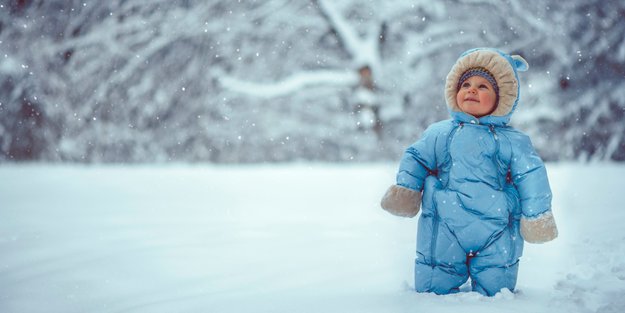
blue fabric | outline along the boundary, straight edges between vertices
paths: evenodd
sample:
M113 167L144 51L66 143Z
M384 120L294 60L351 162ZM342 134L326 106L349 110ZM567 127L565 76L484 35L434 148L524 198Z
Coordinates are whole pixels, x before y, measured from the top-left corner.
M422 138L408 148L402 158L397 176L397 184L410 189L423 192L421 214L418 221L417 252L415 263L415 289L420 292L453 293L470 278L473 290L491 296L505 288L513 290L516 284L519 261L523 248L523 239L519 232L521 216L532 218L551 210L551 193L544 165L527 136L507 125L509 115L505 117L486 116L479 119L461 112L451 112L452 118L432 125L424 132Z

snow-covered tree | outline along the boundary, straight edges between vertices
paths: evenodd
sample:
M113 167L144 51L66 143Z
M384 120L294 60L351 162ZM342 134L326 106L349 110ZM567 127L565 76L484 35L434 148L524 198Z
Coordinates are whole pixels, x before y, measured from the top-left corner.
M623 159L622 117L622 71L623 6L616 1L577 1L536 3L511 0L503 2L488 0L402 1L315 1L139 0L89 1L34 0L0 3L0 159L35 159L95 162L166 161L256 162L265 161L312 160L339 161L393 159L432 122L448 117L443 96L444 77L461 51L478 46L492 46L523 55L530 63L530 71L522 74L522 103L512 121L529 133L546 159L572 158ZM607 126L600 130L594 126L597 122ZM584 84L581 78L590 78L591 84Z
M568 29L568 39L569 59L560 70L561 111L556 132L565 143L566 157L577 157L590 160L606 160L625 161L625 4L621 1L600 1L595 0L576 3L570 10L575 13Z

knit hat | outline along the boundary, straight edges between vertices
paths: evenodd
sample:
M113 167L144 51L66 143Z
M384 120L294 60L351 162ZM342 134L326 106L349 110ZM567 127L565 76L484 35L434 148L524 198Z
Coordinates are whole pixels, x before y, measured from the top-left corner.
M496 81L492 74L486 69L482 67L474 67L465 71L458 81L456 91L460 90L462 84L469 78L475 76L479 76L485 79L490 83L494 90L497 95L499 93L499 89Z
M524 71L529 68L528 64L521 56L515 55L510 56L496 49L484 48L479 48L470 50L462 54L452 68L447 77L445 91L445 97L449 108L453 111L461 111L456 101L456 95L462 82L472 76L479 76L483 77L489 81L495 90L498 97L498 101L497 108L489 115L496 116L504 116L511 113L517 101L519 93L517 71Z

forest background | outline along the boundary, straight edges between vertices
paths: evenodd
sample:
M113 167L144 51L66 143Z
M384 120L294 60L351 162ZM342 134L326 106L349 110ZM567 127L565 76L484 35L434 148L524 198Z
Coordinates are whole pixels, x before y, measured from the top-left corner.
M449 117L443 96L444 77L461 52L474 47L495 47L512 54L520 54L530 63L530 70L521 74L521 102L512 118L512 125L529 134L542 157L548 161L625 161L625 2L590 0L555 1L485 0L399 1L337 1L127 0L97 1L38 0L0 1L0 162L27 161L98 163L151 163L176 162L243 163L309 161L334 162L396 161L405 147L415 141L429 124Z

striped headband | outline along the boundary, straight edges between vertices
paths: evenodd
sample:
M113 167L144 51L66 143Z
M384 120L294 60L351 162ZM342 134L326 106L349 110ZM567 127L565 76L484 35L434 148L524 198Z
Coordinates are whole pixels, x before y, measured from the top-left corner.
M497 96L499 96L499 88L495 79L492 73L483 67L474 67L465 71L461 76L458 82L457 86L457 90L460 90L462 83L469 78L473 76L478 76L482 77L488 81L492 86Z

